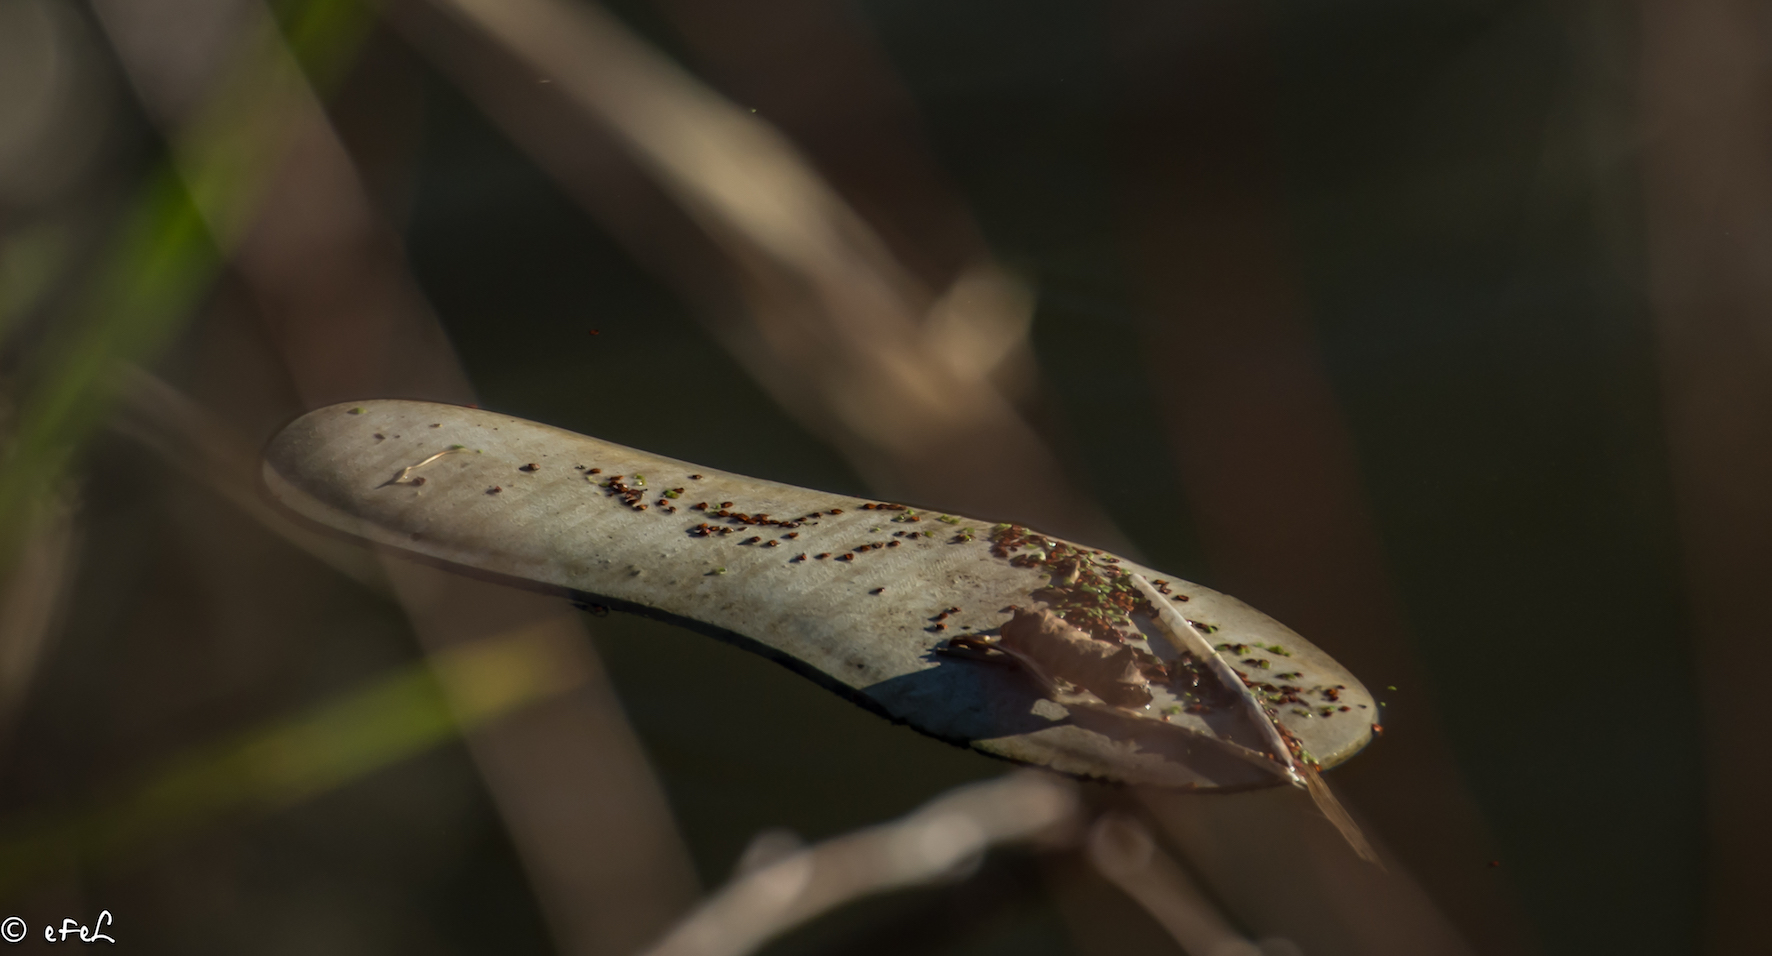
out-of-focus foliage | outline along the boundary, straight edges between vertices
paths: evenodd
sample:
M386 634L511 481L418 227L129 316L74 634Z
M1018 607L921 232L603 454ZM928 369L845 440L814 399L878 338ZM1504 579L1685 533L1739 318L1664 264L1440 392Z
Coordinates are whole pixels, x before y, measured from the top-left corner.
M106 806L32 821L0 836L0 896L11 897L65 868L71 859L102 872L218 822L285 810L428 750L463 731L569 688L578 676L555 669L545 648L521 634L438 655L298 715L177 757Z
M111 907L125 944L190 952L595 952L571 926L615 925L647 883L593 867L645 844L712 887L791 843L781 826L818 842L901 814L1003 767L887 724L771 665L657 620L565 617L586 683L481 722L465 721L418 661L449 652L439 633L507 633L485 590L373 571L346 577L278 536L202 456L116 434L119 360L142 362L206 412L215 447L256 448L331 383L357 397L472 398L486 407L742 474L913 503L1017 520L1040 500L1076 509L1083 539L1239 596L1298 630L1383 694L1385 738L1329 777L1393 864L1390 874L1340 869L1340 848L1312 843L1309 812L1273 793L1219 801L1082 788L1087 813L1114 806L1083 853L991 854L961 883L875 899L801 926L769 951L1170 952L1179 916L1138 894L1198 882L1233 933L1311 952L1662 952L1751 946L1768 834L1754 741L1767 568L1764 270L1767 68L1760 14L1745 0L1471 4L860 0L618 0L602 19L793 154L852 214L846 260L899 269L889 337L857 317L858 290L763 254L743 225L687 207L547 62L613 77L560 31L488 34L463 12L533 8L468 0L0 0L0 569L0 837L19 880L0 902L37 924ZM897 429L891 385L957 374L988 380L990 413L1024 423L1038 495L979 440L886 450L865 441ZM329 230L347 192L382 243L351 245ZM288 159L293 116L335 153ZM523 774L572 750L630 759L560 761L561 777ZM294 234L300 242L244 263L254 237ZM377 375L399 358L428 366L434 377ZM729 171L720 147L694 156L707 176Z
M243 51L185 125L170 132L170 157L147 172L113 232L79 280L79 289L61 314L50 316L43 340L13 376L13 409L0 466L0 567L6 567L33 527L42 501L65 476L80 447L109 414L120 363L152 360L191 319L217 276L219 257L252 222L263 185L281 163L287 142L290 87L307 82L294 68L290 54L335 76L344 71L369 25L369 10L354 0L318 0L287 4L288 38L273 32ZM48 256L40 249L49 238L28 236L20 240L26 261L8 278L20 288L5 295L16 310L29 300L29 286L52 281ZM8 42L51 58L85 52L52 40L14 34ZM8 16L24 21L47 12L27 0L13 0L4 6ZM15 134L28 141L30 129Z

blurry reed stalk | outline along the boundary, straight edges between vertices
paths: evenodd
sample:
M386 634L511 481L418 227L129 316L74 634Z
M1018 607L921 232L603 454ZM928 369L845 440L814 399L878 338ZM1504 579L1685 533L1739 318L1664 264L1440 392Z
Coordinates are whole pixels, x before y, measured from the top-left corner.
M1148 814L1140 816L1187 864L1211 899L1240 926L1259 938L1284 937L1310 953L1469 956L1474 952L1406 870L1372 866L1347 852L1346 839L1325 824L1306 794L1293 787L1277 787L1226 798L1208 798L1155 788L1138 788L1130 792Z
M398 240L372 210L356 169L303 71L266 9L214 1L184 12L213 19L210 31L165 30L167 10L155 4L105 4L106 25L145 99L175 143L220 144L208 152L237 163L250 189L224 195L230 202L197 204L268 320L269 331L302 398L309 403L395 391L465 401L473 396L442 332L403 266ZM574 954L625 953L668 922L693 893L693 876L662 797L573 611L557 602L388 559L381 569L427 652L441 656L515 630L544 635L560 672L583 675L571 690L509 720L477 726L466 742L513 839L560 949ZM208 96L229 104L256 103L263 110L219 127L187 119L186 98ZM204 196L208 172L183 148L174 151L193 194ZM447 704L467 723L476 710L474 698L445 681ZM191 64L247 60L256 70L244 79ZM349 15L341 25L292 18L289 35L357 26ZM320 69L341 66L321 57Z
M872 230L773 127L710 90L650 48L596 6L544 0L431 0L432 4L487 36L558 89L713 240L744 309L710 308L710 326L784 409L830 440L881 493L940 501L944 507L1014 517L1126 551L1104 518L1065 482L1055 459L991 380L1004 363L1030 364L1024 338L1033 303L1028 293L991 264L980 264L941 296L921 287ZM583 157L559 154L556 131L536 124L527 105L510 95L511 79L469 61L452 40L396 5L410 36L546 166L598 212L611 203L601 183L585 182ZM706 285L706 276L675 279Z
M81 204L75 191L91 186L94 167L106 163L102 151L115 111L115 97L106 79L106 68L76 5L46 0L8 0L0 5L0 65L4 70L4 82L0 82L0 208L7 209L7 221L0 224L0 236L17 229L28 230L46 221L64 226L79 213L69 214L68 207ZM4 312L8 292L0 289L0 312ZM6 278L7 265L0 264L0 287Z
M177 87L176 130L169 137L173 163L153 169L129 204L65 314L56 316L19 376L26 386L17 400L0 466L0 567L7 567L31 532L40 504L76 466L84 442L104 421L112 403L115 362L151 360L185 325L217 271L216 245L230 246L256 210L273 164L283 158L291 136L285 122L292 97L299 99L305 83L270 19L260 17L249 37L198 68L202 84L160 83ZM353 48L364 18L344 16L330 20L331 29L310 32L304 52L321 60ZM102 3L96 8L105 26L145 5ZM187 70L181 77L188 82L188 57L170 57ZM165 91L144 89L144 99L167 105L150 94Z
M989 782L973 785L945 794L901 820L853 832L755 866L710 898L645 954L649 956L741 956L757 949L769 940L832 909L863 896L948 878L993 846L1014 842L1066 840L1077 824L1078 804L1073 786L1059 777L1023 770Z
M40 502L41 509L10 573L0 583L0 748L4 747L13 729L14 720L27 695L33 675L47 651L67 605L79 551L79 531L73 504L58 495Z
M1772 766L1738 756L1758 751L1764 718L1756 696L1742 693L1744 675L1757 675L1772 667L1772 617L1765 597L1772 560L1772 315L1772 140L1765 117L1772 108L1772 54L1767 45L1767 8L1754 0L1641 0L1631 34L1640 72L1642 167L1648 294L1654 312L1661 409L1692 624L1690 633L1705 728L1705 867L1702 933L1708 953L1751 952L1766 944L1759 915L1767 894L1766 861L1772 850L1765 809L1772 801Z
M0 274L0 333L6 333L25 310L60 306L60 314L46 314L47 327L15 368L0 451L0 573L9 582L0 614L0 713L16 707L43 648L72 558L67 542L70 487L86 441L105 421L113 403L117 362L151 360L184 327L215 272L214 238L231 239L227 226L255 204L264 176L257 145L276 155L279 144L254 122L276 114L277 91L266 89L267 66L248 51L215 66L224 94L186 102L191 126L172 144L184 165L182 177L162 164L147 175L92 263L68 253L52 228L9 239L0 251L10 260ZM0 46L10 80L44 84L28 113L74 105L55 102L57 84L96 82L82 75L89 37L60 7L16 2L0 13L9 31ZM55 116L41 133L51 139L103 117L102 109L92 115ZM18 151L50 146L0 137L0 168L18 159ZM51 178L73 176L78 159L63 149ZM7 108L8 136L27 132L35 123ZM66 282L70 287L67 304L47 300L46 289ZM320 53L338 34L310 36L309 53ZM0 99L34 95L30 89L8 89ZM205 231L204 220L223 228L215 234ZM17 170L0 169L0 180Z
M299 525L267 504L259 490L258 475L260 464L258 449L166 382L137 366L122 367L121 407L112 424L117 431L153 451L163 462L204 486L270 532L363 587L391 599L391 588L375 556L359 547Z
M608 919L595 933L569 921L554 925L568 952L620 952L614 934L640 935L648 925L647 907L663 908L675 902L653 885L672 875L671 831L628 740L619 714L603 713L597 703L609 695L598 660L589 651L575 615L545 612L554 602L395 561L390 565L364 549L314 532L267 505L258 491L258 452L177 391L143 370L128 373L119 430L157 452L168 464L204 484L273 533L391 601L405 597L421 636L434 643L431 660L443 679L439 686L484 770L530 869L546 904L563 905L558 898L583 893L575 907L593 915L613 904L634 909L633 925ZM556 692L541 695L551 706L512 716L510 725L491 721L511 708L489 708L483 701L502 684L491 671L483 682L450 660L491 660L473 649L508 645L514 634L521 635L538 669L573 677ZM556 861L586 859L600 860L648 859L619 873L632 886L612 891L600 885L599 874L617 875L602 863L576 875ZM440 594L466 590L465 600L491 623L439 626L436 617L462 617L453 610L436 610ZM584 831L579 823L598 806L601 821L625 834L619 842ZM553 772L546 780L506 755L511 748L538 755ZM576 769L594 763L602 782L595 786L578 785ZM554 853L535 853L533 842L550 839ZM538 798L561 806L552 812L534 805ZM645 866L658 867L666 876L646 875ZM583 760L587 748L596 760Z
M1286 172L1280 50L1275 7L1229 0L1186 3L1116 0L1108 8L1116 120L1111 158L1136 295L1150 315L1143 349L1161 421L1169 432L1183 494L1215 579L1238 593L1284 596L1279 615L1359 673L1384 672L1397 681L1428 683L1398 601L1361 475L1359 455L1314 329L1311 295L1298 270L1298 223ZM1393 736L1345 785L1379 837L1401 851L1470 934L1495 953L1527 951L1532 934L1515 910L1504 885L1461 861L1494 856L1475 803L1424 698L1413 710L1409 734ZM1189 860L1244 923L1313 911L1335 915L1289 926L1285 934L1313 953L1418 954L1436 951L1456 934L1440 909L1400 873L1391 880L1337 848L1275 872L1234 851L1211 859L1185 843ZM1158 827L1170 833L1199 820L1228 821L1300 846L1321 836L1312 815L1298 812L1290 793L1276 792L1221 801L1159 801L1150 805ZM1328 908L1321 904L1358 886L1378 893L1363 905ZM1175 374L1177 355L1186 355L1187 374ZM1248 886L1247 896L1224 893L1225 886Z
M1259 949L1235 932L1198 890L1189 876L1157 846L1150 832L1135 819L1121 814L1111 813L1098 818L1090 828L1085 843L1087 857L1096 870L1144 908L1168 932L1189 956L1259 956Z

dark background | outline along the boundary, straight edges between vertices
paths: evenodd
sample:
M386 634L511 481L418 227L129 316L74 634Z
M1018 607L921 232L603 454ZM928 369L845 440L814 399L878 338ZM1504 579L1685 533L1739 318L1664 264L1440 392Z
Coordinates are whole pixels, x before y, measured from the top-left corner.
M1707 774L1730 756L1702 719L1700 691L1752 697L1757 673L1701 683L1698 637L1682 499L1665 390L1670 379L1652 284L1643 22L1637 7L1589 2L1172 2L805 0L804 4L618 3L611 10L718 90L779 124L915 270L938 286L972 247L986 248L1038 295L1029 337L1041 377L1020 408L1143 560L1266 609L1347 663L1385 702L1385 736L1329 778L1445 917L1481 952L1681 954L1728 943L1701 905L1728 874L1708 866ZM841 452L782 409L708 330L693 297L571 196L395 27L378 25L328 106L483 406L738 473L859 495L871 486ZM190 747L307 707L419 654L398 609L345 584L128 439L104 432L83 460L80 562L64 624L37 672L0 769L0 805L13 833L54 808L91 805ZM223 816L125 860L84 860L8 904L35 922L109 907L130 949L190 952L545 952L552 946L512 846L463 749L451 743L275 814ZM657 772L704 887L718 886L757 831L782 826L815 840L889 818L1004 766L889 725L763 660L666 625L615 615L586 620L628 716ZM1007 851L962 883L863 902L795 932L768 952L1096 953L1121 933L1125 951L1174 951L1152 923L1072 858ZM156 368L258 442L302 405L265 362L264 320L226 273ZM795 32L805 6L825 8L884 66L892 108L850 116L817 32ZM163 147L111 66L122 103L104 167L118 197ZM1756 648L1766 635L1748 627L1702 638ZM891 140L920 166L845 143ZM1090 932L1056 898L1092 904ZM1128 794L1091 786L1096 805L1126 805Z

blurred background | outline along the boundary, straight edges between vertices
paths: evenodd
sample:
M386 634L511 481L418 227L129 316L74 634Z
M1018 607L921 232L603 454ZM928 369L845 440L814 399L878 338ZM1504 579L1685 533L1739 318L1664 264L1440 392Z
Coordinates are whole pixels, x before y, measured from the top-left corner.
M702 896L784 849L878 824L1009 767L889 724L767 661L660 622L590 613L379 559L289 525L257 497L256 449L304 409L373 396L467 402L741 474L1032 524L1230 592L1282 620L1348 665L1385 703L1383 738L1328 777L1385 855L1384 871L1355 861L1291 793L1185 797L1084 784L1080 812L1145 834L1163 877L1125 877L1086 839L1004 847L936 885L875 895L787 929L765 953L1205 953L1177 928L1172 889L1265 953L1736 953L1759 943L1772 776L1757 754L1759 679L1772 664L1772 229L1772 13L1751 1L1025 0L618 0L0 0L0 913L38 926L110 912L119 946L183 953L631 953L656 940Z

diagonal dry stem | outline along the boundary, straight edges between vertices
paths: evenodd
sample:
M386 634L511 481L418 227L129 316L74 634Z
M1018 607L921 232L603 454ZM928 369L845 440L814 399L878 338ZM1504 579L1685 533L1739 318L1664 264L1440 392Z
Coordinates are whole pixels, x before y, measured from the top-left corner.
M209 153L174 150L180 176L193 182L207 169L198 161L212 152L258 174L236 203L217 205L201 195L195 204L269 326L268 331L303 401L312 404L392 391L471 401L471 393L446 338L403 266L398 236L381 221L310 80L262 4L201 0L175 18L161 0L106 4L103 21L152 115L177 143L217 144ZM670 919L693 891L693 875L656 783L575 614L563 604L393 562L382 567L426 650L434 655L516 627L541 628L587 680L573 691L468 734L467 745L497 803L562 951L589 954L627 951ZM261 94L265 102L242 122L201 125L182 108L176 91L156 80L171 76L216 78L184 68L191 62L242 59L254 66L247 82L222 91L230 103ZM218 18L227 28L193 32L154 28L185 16ZM452 709L471 706L446 687Z
M1022 355L1033 298L1000 270L987 264L963 274L946 296L923 288L867 223L776 128L719 94L649 47L597 5L546 0L415 0L392 7L395 22L582 202L678 285L703 292L699 316L785 410L835 445L879 492L982 513L1006 514L1125 551L1126 544L1089 499L1067 484L1050 449L991 381L992 372L1011 354ZM548 76L551 92L540 107L533 77ZM587 162L586 140L612 154ZM644 215L634 211L655 189L658 197ZM553 111L554 123L537 123L538 109ZM611 186L611 174L633 181L627 189ZM672 233L660 221L686 220Z

